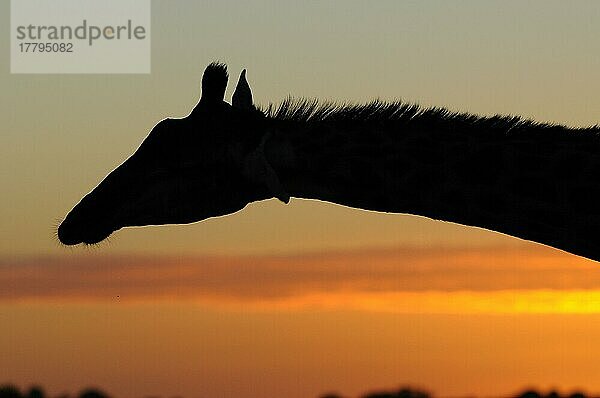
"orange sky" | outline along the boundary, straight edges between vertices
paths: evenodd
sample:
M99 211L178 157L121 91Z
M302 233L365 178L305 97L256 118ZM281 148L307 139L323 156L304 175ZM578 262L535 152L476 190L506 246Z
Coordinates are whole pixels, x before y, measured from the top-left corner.
M269 309L313 306L404 313L505 313L526 312L577 313L600 312L600 269L595 262L538 245L523 244L514 247L448 248L423 248L407 247L307 253L292 255L232 256L165 256L78 254L66 257L45 256L0 260L0 284L5 287L0 293L0 302L64 301L143 302L149 300L181 301L207 304L213 306L255 306Z
M332 389L352 396L373 388L393 388L403 383L424 386L441 395L479 394L488 396L509 393L529 385L545 388L600 390L600 374L596 360L600 354L600 270L597 263L537 245L525 244L513 247L427 249L410 247L382 248L290 255L236 256L107 256L97 252L74 254L65 258L41 257L0 261L0 314L6 327L0 344L2 377L25 386L34 381L47 386L51 392L76 391L92 383L123 397L150 395L201 397L226 396L268 397L272 396L311 397Z

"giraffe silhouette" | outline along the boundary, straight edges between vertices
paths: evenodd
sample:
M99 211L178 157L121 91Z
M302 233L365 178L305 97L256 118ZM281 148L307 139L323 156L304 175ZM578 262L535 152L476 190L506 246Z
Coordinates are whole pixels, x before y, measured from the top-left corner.
M544 244L600 261L600 183L600 127L574 128L526 120L516 116L485 117L404 103L375 101L362 105L343 105L306 100L287 99L279 105L261 109L253 104L251 90L243 70L230 105L223 99L229 75L224 64L211 63L203 74L201 99L189 115L181 119L166 119L158 123L133 155L111 173L73 208L58 228L58 238L66 245L98 243L122 227L190 223L235 212L252 202L276 197L286 203L293 197L320 200L368 210L411 214L483 228Z

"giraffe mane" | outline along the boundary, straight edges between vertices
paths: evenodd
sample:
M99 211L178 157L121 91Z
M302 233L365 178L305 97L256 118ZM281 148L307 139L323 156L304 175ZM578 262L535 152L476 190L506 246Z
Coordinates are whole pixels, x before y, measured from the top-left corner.
M451 111L446 108L438 107L424 107L418 104L399 101L386 102L381 100L376 100L363 104L341 103L330 101L321 101L314 99L289 97L277 105L271 104L265 108L258 108L266 117L275 120L301 122L397 122L402 123L417 122L433 127L437 125L441 127L447 127L451 125L455 128L484 128L491 133L499 133L503 134L520 132L534 134L541 131L551 135L545 138L557 137L553 134L571 134L565 126L553 123L539 122L516 115L501 115L485 116L462 112ZM595 139L600 136L600 126L594 125L581 130L592 134Z

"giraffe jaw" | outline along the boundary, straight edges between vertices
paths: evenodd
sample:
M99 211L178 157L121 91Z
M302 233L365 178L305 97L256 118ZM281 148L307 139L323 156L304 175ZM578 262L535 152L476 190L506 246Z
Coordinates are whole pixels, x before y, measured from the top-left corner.
M70 246L79 244L90 245L96 244L106 239L119 228L113 228L106 226L98 226L97 223L93 223L93 227L91 227L92 222L80 222L75 220L70 212L57 229L57 236L60 242L64 245Z
M64 245L70 246L75 245L81 244L88 245L93 245L101 242L110 236L114 231L104 231L101 233L90 234L90 235L83 237L73 234L65 230L62 223L58 229L57 235L60 242Z
M130 159L114 171L91 192L84 197L67 215L58 228L57 237L61 243L68 246L81 244L88 245L99 243L110 236L114 232L125 227L189 223L199 221L213 215L203 210L203 206L194 209L194 204L199 204L199 189L193 184L183 184L181 174L167 170L159 173L140 173L137 167L130 169L130 165L135 162ZM193 176L194 170L187 173Z

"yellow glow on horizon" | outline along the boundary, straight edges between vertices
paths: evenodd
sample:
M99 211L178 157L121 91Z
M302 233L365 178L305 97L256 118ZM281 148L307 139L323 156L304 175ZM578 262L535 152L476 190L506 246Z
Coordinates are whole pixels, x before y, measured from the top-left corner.
M193 304L211 309L241 311L349 310L375 313L432 314L600 314L600 267L594 262L543 247L527 246L517 250L492 247L484 248L422 249L410 247L307 254L303 255L238 257L200 256L183 257L109 256L73 257L68 260L27 258L0 271L0 279L6 287L0 296L0 301L12 303L107 303L119 305L130 303L168 303Z
M352 310L377 313L379 312L405 314L600 314L600 290L577 290L561 291L542 289L522 291L507 290L488 292L461 291L455 292L428 291L420 292L377 292L373 293L355 292L320 293L273 300L255 300L243 301L235 299L224 301L222 297L213 299L205 297L194 301L199 305L229 310L260 311L290 311L311 309L318 310Z
M467 291L371 292L342 291L327 293L315 293L270 299L262 298L247 298L212 296L191 296L185 297L170 295L147 297L138 296L130 299L118 297L112 298L110 302L96 298L78 298L77 303L82 305L91 304L137 305L154 304L191 304L210 310L256 312L291 312L311 310L324 311L355 311L375 313L420 314L600 314L600 290L566 290L537 289L531 290ZM66 304L73 303L70 298L55 298L42 300L26 298L12 301L21 304Z

